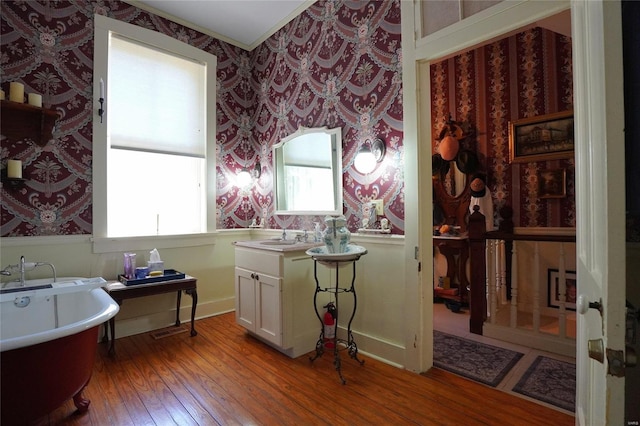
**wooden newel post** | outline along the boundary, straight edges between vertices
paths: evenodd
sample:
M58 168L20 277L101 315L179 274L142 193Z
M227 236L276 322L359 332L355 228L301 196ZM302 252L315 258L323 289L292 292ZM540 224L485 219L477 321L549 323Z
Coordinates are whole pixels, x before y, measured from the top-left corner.
M470 318L470 332L476 334L483 335L483 324L486 317L487 308L486 303L486 269L485 240L486 224L484 215L479 210L479 206L474 206L474 211L469 217L470 274L470 292L469 296Z

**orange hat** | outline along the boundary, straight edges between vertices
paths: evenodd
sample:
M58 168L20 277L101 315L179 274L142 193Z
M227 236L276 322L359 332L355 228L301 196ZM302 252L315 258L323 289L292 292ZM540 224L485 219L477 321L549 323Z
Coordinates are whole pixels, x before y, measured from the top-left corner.
M471 196L474 197L479 198L483 197L486 193L486 184L485 180L486 178L482 175L473 175L470 185L471 192Z
M439 150L442 157L445 161L451 161L455 159L459 149L459 143L457 139L450 135L446 135L440 143Z

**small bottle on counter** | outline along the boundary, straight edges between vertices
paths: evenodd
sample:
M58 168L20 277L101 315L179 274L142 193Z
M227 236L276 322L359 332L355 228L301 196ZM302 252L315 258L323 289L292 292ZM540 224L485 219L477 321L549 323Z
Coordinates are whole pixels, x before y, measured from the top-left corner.
M314 222L314 242L322 242L323 238L322 236L322 232L320 228L320 223L318 222Z

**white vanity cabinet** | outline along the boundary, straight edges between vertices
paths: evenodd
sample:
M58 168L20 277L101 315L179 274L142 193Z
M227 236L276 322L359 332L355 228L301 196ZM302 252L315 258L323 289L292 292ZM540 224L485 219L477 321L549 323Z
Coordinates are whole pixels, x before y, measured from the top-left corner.
M282 283L280 263L280 255L271 253L236 248L235 288L236 322L258 336L276 345L282 346L281 299L280 295L282 287Z
M291 357L296 357L314 350L320 331L320 324L313 307L315 284L313 272L313 260L305 253L306 247L281 249L255 249L256 242L236 242L235 255L235 294L236 322L245 328L254 336Z

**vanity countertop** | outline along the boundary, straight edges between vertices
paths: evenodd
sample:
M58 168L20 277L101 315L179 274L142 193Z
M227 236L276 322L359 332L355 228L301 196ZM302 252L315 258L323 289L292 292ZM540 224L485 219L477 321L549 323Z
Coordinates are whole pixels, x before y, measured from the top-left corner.
M232 244L238 247L242 247L279 252L284 253L300 251L305 251L311 248L324 245L324 243L318 242L296 242L292 240L284 241L272 239L268 239L264 240L255 240L237 241Z

